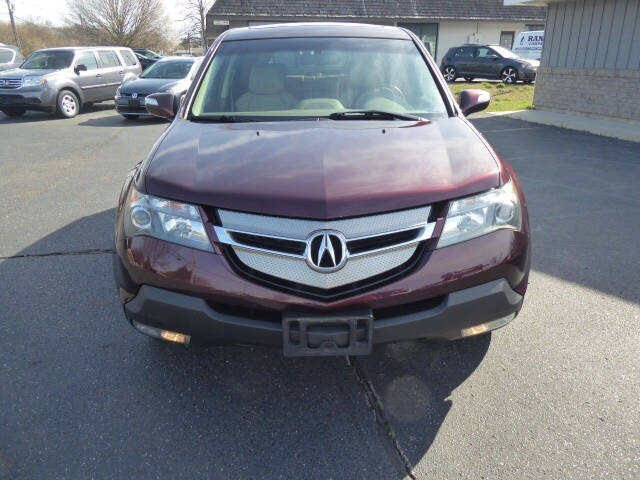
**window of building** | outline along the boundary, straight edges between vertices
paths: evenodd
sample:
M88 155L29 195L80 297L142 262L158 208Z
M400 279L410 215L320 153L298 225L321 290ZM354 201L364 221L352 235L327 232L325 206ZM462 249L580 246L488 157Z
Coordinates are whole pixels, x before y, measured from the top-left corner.
M529 25L525 25L525 27L524 31L540 31L544 30L544 25L542 24L527 24Z
M415 23L399 23L398 26L401 27L406 28L414 33L424 44L432 56L435 56L437 51L438 25L437 23L429 23L425 24Z
M500 35L500 40L499 44L503 47L507 49L512 49L515 33L514 31L502 31Z

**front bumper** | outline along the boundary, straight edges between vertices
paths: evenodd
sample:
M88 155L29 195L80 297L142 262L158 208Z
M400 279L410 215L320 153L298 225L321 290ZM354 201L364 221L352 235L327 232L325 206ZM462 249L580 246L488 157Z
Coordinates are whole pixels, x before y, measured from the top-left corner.
M116 111L121 114L126 115L151 116L142 100L136 105L131 105L129 97L115 97Z
M5 108L23 108L29 110L50 111L56 108L56 92L47 88L40 88L28 87L17 89L0 89L0 109Z
M521 70L519 73L519 79L522 80L528 80L532 81L536 79L537 70L531 69L524 69L526 70Z
M515 317L522 306L523 296L513 290L505 278L451 293L416 311L389 315L388 311L373 309L373 343L377 344L423 338L437 338L451 340L488 331L503 326ZM124 306L125 315L129 321L191 336L195 342L222 344L252 344L281 347L283 343L283 330L281 316L273 315L268 318L257 318L220 308L204 299L158 288L143 284L136 296ZM316 343L322 341L323 331L309 333L311 343L317 337ZM340 312L341 315L348 316L349 312Z

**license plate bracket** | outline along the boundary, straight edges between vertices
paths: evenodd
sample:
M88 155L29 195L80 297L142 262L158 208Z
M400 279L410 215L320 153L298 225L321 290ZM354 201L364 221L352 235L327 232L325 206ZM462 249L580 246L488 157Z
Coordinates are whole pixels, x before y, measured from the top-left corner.
M285 313L282 320L283 332L283 354L288 357L307 357L356 355L368 355L372 352L373 316L371 311L359 311L336 315L329 315L294 313Z

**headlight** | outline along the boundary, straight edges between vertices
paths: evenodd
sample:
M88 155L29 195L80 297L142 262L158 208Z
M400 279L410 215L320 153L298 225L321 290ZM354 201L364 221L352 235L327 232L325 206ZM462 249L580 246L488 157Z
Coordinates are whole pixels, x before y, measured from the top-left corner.
M530 65L525 63L521 63L520 65L522 69L526 70L527 69L531 67Z
M120 95L121 89L121 87L118 87L116 90L115 95L117 97L121 96Z
M513 181L509 181L503 186L478 195L457 200L451 202L443 230L438 244L438 248L461 242L501 229L507 229L520 230L522 221L521 206Z
M23 82L22 86L25 87L30 87L35 86L44 85L46 81L44 77L40 76L27 76L23 78Z
M211 252L213 249L205 230L204 225L197 207L189 204L173 201L139 193L132 185L125 208L124 219L124 231L127 238L139 235L144 235L193 248Z
M170 93L175 95L176 91L177 90L171 89L168 89L164 90L160 93Z

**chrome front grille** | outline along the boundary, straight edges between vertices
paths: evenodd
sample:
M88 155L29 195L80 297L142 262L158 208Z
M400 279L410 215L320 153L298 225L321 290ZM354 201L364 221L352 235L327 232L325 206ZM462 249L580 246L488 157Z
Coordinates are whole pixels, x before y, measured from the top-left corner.
M22 79L20 78L0 78L0 88L9 89L16 89L21 87L22 85Z
M405 264L414 256L419 245L432 237L436 222L427 222L432 209L427 206L403 211L340 220L320 221L267 216L223 210L217 210L222 226L216 226L215 231L219 242L228 246L233 252L242 266L276 279L321 290L330 290L356 283L393 271Z

